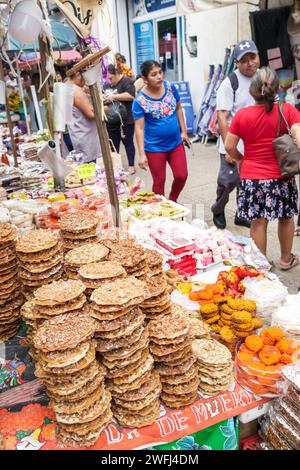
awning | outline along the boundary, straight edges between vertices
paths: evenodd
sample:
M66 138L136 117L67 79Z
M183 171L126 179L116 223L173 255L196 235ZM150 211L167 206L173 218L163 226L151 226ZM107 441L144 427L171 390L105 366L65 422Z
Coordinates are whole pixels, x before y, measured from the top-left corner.
M186 15L194 13L213 9L232 5L236 5L240 3L250 3L253 5L259 5L259 0L251 0L251 2L247 2L244 0L177 0L176 4L177 8L177 15Z
M55 40L52 45L54 50L61 50L72 49L77 43L76 35L72 29L64 24L50 18L50 22L53 36ZM21 50L26 51L32 51L40 49L37 41L35 45L30 44L24 45L21 44L9 35L8 36L8 43L7 52L17 52Z
M54 51L54 61L60 61L60 63L64 64L75 61L76 62L81 60L82 56L75 50L70 50L66 51ZM19 64L21 69L31 66L35 65L39 62L40 58L40 54L33 52L26 52L21 55L19 59Z

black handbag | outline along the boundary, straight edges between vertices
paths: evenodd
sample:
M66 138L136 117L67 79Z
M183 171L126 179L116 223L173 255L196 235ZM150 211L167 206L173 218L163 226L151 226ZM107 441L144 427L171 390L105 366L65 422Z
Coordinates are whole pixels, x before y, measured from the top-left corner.
M300 173L300 150L297 146L291 134L291 130L287 121L282 111L281 105L279 103L278 107L279 111L279 119L277 129L276 137L273 141L273 147L275 151L281 174L285 177L293 176ZM281 136L279 136L282 119L284 122L288 133Z
M124 104L119 101L114 101L105 106L109 106L109 109L106 115L106 120L107 126L112 127L118 127L124 124L127 117L127 110Z

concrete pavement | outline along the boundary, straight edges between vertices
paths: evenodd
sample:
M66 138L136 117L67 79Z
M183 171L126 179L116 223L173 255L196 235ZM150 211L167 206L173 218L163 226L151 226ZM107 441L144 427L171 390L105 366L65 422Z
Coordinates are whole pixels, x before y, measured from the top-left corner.
M219 165L219 155L215 144L210 144L206 145L199 143L195 143L192 150L187 150L189 173L189 177L185 187L181 194L178 202L189 205L193 212L193 216L202 218L207 222L209 226L213 226L212 215L210 209L211 205L215 199L216 183ZM300 287L300 265L287 272L283 272L278 268L279 254L279 243L277 237L277 221L269 223L268 240L268 259L273 261L275 265L272 271L277 274L280 279L288 288L291 294L297 293L298 287ZM236 209L236 203L235 199L236 195L234 190L231 194L230 200L226 208L227 228L233 233L246 236L250 233L247 228L241 227L234 225L234 217ZM138 169L136 174L131 178L133 181L135 176L140 176L145 182L145 189L151 190L152 186L152 180L150 172ZM172 179L170 168L168 167L166 189L166 197L169 193ZM295 254L300 254L300 237L295 237L293 250ZM124 149L122 146L121 151L125 169L127 165Z

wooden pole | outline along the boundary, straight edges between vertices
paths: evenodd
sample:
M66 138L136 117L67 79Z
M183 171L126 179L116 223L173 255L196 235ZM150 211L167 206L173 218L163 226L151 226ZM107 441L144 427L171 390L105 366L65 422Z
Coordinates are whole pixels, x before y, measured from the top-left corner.
M106 126L103 120L103 105L98 88L97 83L89 86L95 118L102 154L106 175L109 196L111 205L114 211L113 220L116 227L120 227L121 222L120 217L119 203L117 194L112 160L108 136ZM110 52L110 48L107 47L95 53L87 56L70 70L67 72L67 76L71 76L78 72L84 71L89 65L94 65L101 57Z
M113 208L114 212L113 216L114 222L116 227L120 227L120 216L118 196L117 196L115 179L113 166L109 142L109 138L107 132L106 126L102 119L103 104L99 94L97 83L93 85L89 86L93 107L94 109L95 119L99 137L102 152L102 156L105 169L110 202Z
M8 103L7 89L5 85L5 103L6 109L7 121L11 139L13 153L14 161L14 167L18 167L17 151L17 147L15 141L13 131L13 125L11 119ZM0 80L4 81L4 72L2 59L0 57Z

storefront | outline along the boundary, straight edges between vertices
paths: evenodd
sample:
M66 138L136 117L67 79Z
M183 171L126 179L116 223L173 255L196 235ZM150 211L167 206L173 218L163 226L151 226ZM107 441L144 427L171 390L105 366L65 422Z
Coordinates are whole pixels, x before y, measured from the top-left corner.
M145 1L135 0L129 2L128 8L130 27L131 44L135 44L131 49L132 56L131 59L133 68L139 73L140 66L143 61L155 58L160 62L164 71L166 79L173 81L177 81L182 79L182 54L180 37L181 35L181 21L180 17L176 16L176 0L157 0Z

